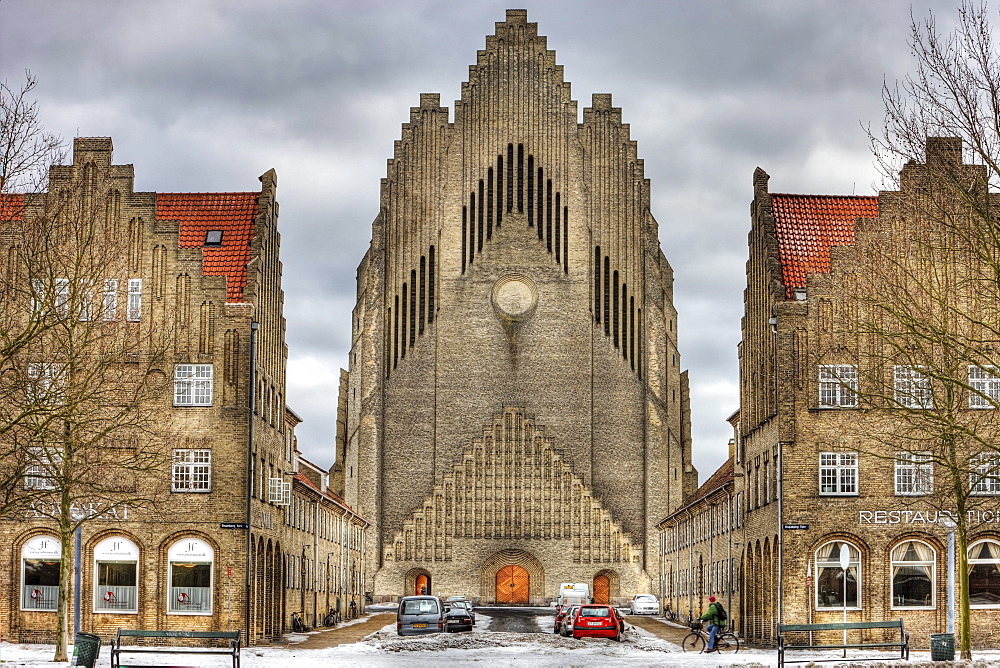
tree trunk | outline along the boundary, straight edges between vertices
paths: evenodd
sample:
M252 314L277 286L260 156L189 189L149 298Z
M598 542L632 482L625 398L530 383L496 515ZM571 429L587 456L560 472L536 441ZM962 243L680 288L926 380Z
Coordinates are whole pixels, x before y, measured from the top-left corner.
M68 616L72 601L73 567L73 522L70 512L70 505L68 499L63 495L58 523L61 546L60 569L56 621L57 619L55 653L53 661L68 661Z
M956 548L957 556L957 585L959 600L959 619L960 659L965 660L971 660L971 635L969 581L967 542L965 531L957 531L957 542Z

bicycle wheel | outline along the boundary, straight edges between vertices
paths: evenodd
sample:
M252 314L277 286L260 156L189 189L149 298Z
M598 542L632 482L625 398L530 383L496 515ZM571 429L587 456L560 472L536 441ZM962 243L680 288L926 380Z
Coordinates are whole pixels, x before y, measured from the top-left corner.
M716 648L719 652L736 653L739 651L740 645L738 637L730 631L725 633L720 633L716 639Z
M705 644L704 638L699 633L693 632L684 637L682 644L682 649L686 652L699 652L703 651Z

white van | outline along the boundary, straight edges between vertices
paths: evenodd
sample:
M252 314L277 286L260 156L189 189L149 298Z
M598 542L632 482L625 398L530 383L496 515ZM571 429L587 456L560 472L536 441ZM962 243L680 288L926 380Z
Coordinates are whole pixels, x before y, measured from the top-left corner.
M588 583L562 583L556 601L556 605L561 607L566 606L587 604L591 602L589 587Z

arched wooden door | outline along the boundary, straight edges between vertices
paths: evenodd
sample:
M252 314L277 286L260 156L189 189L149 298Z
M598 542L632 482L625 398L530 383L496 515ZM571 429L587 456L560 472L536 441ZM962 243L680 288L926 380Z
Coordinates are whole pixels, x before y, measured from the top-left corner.
M429 577L424 574L419 574L415 579L415 583L413 595L427 595L431 594Z
M608 604L610 595L610 578L606 575L596 575L593 580L593 593L592 597L594 603Z
M517 565L508 565L498 571L496 577L496 603L501 604L528 604L530 600L530 576L525 569Z

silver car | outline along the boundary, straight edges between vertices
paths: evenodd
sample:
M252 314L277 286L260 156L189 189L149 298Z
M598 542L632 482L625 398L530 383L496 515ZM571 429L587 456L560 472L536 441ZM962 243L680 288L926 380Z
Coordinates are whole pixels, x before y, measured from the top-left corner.
M404 596L399 603L396 626L398 635L402 636L438 633L445 631L445 617L443 604L436 596Z
M630 614L634 615L643 614L659 614L659 602L656 596L651 594L636 594L629 602L629 606Z

